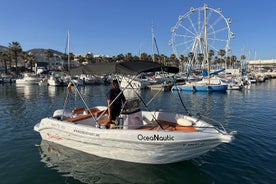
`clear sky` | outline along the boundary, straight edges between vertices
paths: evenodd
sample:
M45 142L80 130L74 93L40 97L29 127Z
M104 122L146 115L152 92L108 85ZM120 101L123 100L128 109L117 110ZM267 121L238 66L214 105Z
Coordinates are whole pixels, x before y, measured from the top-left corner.
M66 40L68 29L70 33L70 52L77 54L84 54L91 51L94 55L102 54L114 56L113 55L132 53L132 55L139 55L139 52L145 52L152 55L152 44L151 29L154 24L154 30L160 54L164 54L169 56L173 53L173 49L168 43L172 36L171 29L176 23L179 15L183 15L189 11L191 7L197 8L202 6L206 3L209 7L214 9L221 8L223 16L232 19L231 31L236 34L236 39L231 39L230 46L232 50L231 55L236 55L239 59L241 54L247 55L247 59L276 59L276 0L163 0L1 0L0 21L0 45L7 46L12 42L16 41L20 43L24 51L35 48L49 48L63 52L65 51Z

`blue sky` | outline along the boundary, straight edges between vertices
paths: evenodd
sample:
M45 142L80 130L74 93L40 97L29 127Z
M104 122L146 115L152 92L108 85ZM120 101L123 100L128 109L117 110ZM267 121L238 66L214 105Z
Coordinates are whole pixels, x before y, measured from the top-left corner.
M206 3L209 7L214 9L221 8L223 12L224 17L232 19L231 31L236 34L236 39L231 39L230 46L232 50L231 55L236 55L239 59L241 54L245 54L248 59L276 59L276 1L272 0L256 0L252 1L238 0L143 0L1 0L0 21L0 45L7 46L11 42L16 41L20 43L24 51L34 48L50 48L64 53L65 48L67 32L70 31L70 51L76 54L83 54L89 52L95 54L114 55L131 53L138 56L140 51L150 54L152 53L151 29L153 24L156 38L160 54L164 54L169 56L173 53L173 49L168 43L172 36L171 29L176 23L179 15L184 15L192 7L196 8L201 7Z

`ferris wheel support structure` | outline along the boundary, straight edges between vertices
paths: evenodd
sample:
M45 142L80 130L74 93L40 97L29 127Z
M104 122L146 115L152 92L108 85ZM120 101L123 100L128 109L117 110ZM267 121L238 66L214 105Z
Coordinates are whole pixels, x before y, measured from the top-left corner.
M232 20L223 16L221 8L215 9L211 8L205 3L203 7L195 8L191 8L188 12L183 15L180 15L176 24L171 29L172 36L169 42L173 49L174 54L179 58L182 56L187 56L192 52L195 62L190 59L189 64L192 65L200 66L207 64L207 60L209 59L208 49L212 50L217 53L221 50L225 50L225 57L231 52L230 45L230 40L235 37L235 34L231 32L230 27ZM203 54L204 56L203 62L197 58Z

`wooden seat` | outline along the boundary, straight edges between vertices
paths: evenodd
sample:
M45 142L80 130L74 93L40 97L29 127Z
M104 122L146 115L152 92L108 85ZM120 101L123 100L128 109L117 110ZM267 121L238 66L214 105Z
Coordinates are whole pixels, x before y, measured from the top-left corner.
M72 112L73 116L75 114L80 114L84 112L85 110L85 108L76 108L78 109L74 109Z
M165 121L159 120L158 119L158 123L162 126L162 128L165 130L181 132L195 132L197 131L195 127L193 126L182 126L176 123L172 122ZM161 128L160 126L156 125L152 125L147 126L143 126L138 129L142 130L160 130Z
M92 117L92 115L91 114L87 114L85 115L77 116L75 117L66 119L65 121L70 122L74 122L85 119Z
M91 117L94 116L98 117L99 116L103 113L106 114L107 112L107 110L100 110L97 108L91 108L89 113L89 111L88 110L88 114L81 115L74 117L66 119L65 121L70 122L75 122L77 121L86 119ZM75 112L75 116L76 115L83 113L85 110L85 108L79 108L72 111ZM74 115L74 113L72 114Z
M105 119L99 120L98 123L102 125L109 125L110 123L109 119L107 118Z

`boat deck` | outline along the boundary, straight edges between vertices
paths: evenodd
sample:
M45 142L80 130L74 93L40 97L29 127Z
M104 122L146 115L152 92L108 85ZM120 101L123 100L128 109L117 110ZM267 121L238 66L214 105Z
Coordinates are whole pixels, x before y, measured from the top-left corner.
M195 132L198 130L193 126L183 126L176 123L162 120L156 120L152 122L149 123L151 124L144 123L144 125L138 127L135 129L144 130L165 130L169 131L186 132ZM91 119L90 119L92 116L97 117L102 116L105 114L107 114L107 110L100 110L96 108L91 108L89 113L84 115L82 113L85 111L85 108L80 108L73 111L73 115L74 113L75 115L82 114L83 115L81 115L63 120L67 122L68 122L84 124L91 125ZM111 122L106 118L105 118L98 121L100 127L120 129L127 129L126 127L118 126L117 126Z
M164 130L172 131L185 132L195 132L197 131L195 127L193 126L182 126L176 123L172 122L165 121L161 120L159 120L158 119L158 123L157 122L155 124L157 125L145 125L139 128L139 130L162 130L163 127L163 131ZM159 123L162 127L162 129L158 124Z

